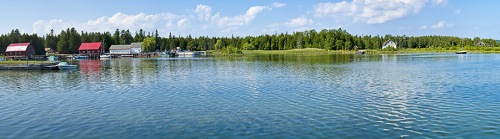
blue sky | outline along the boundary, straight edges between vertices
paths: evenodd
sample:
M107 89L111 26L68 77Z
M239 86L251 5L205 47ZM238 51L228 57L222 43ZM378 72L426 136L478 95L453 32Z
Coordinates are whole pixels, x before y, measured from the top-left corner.
M494 0L475 1L469 0L337 0L296 1L294 0L278 1L199 0L188 1L170 0L41 0L4 0L0 9L3 19L0 23L0 33L4 34L9 32L13 29L18 29L25 33L37 33L41 35L46 34L52 29L57 33L64 29L74 27L80 31L99 32L108 31L112 32L117 29L129 29L133 32L143 29L148 32L157 29L161 36L168 36L170 31L173 35L211 36L240 36L269 34L309 30L335 29L340 28L347 30L350 34L365 35L386 35L384 34L415 36L432 35L446 35L462 37L475 37L500 39L498 28L500 18L497 18L496 13L500 13L498 6L500 1Z

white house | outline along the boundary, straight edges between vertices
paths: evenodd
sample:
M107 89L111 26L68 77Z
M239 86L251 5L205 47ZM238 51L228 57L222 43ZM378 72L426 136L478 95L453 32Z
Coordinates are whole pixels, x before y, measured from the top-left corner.
M390 39L388 40L382 44L382 49L384 49L390 47L397 48L397 44L391 40Z

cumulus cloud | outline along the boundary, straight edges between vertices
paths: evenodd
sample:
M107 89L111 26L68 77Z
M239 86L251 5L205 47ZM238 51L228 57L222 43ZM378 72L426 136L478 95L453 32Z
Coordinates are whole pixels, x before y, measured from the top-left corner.
M432 0L432 3L436 5L446 5L448 2L448 0Z
M197 6L195 12L198 16L199 18L203 20L206 20L210 19L211 15L212 7L205 5L201 5L201 4Z
M59 33L56 31L59 31L63 29L62 26L67 26L67 22L66 24L62 19L54 19L49 21L39 20L37 21L32 25L34 33L50 33L50 30L54 29L55 33Z
M422 26L418 29L423 30L424 30L428 28L428 27L424 25L425 26Z
M447 3L447 0L433 0L430 2L427 0L354 0L349 2L345 1L333 3L329 2L325 3L320 3L315 5L313 10L314 16L320 18L331 17L336 19L340 19L349 18L358 23L374 24L378 24L387 22L393 20L399 19L410 15L419 13L426 5L430 3L434 4L438 4L442 5Z
M132 14L128 14L120 12L112 15L102 16L82 22L66 21L61 19L45 20L38 20L32 24L33 30L34 33L43 34L49 33L52 28L58 33L62 30L73 27L79 30L93 32L103 32L107 31L112 32L117 29L128 29L132 32L142 29L146 31L152 31L157 29L162 34L167 34L170 32L184 35L197 32L209 31L215 31L219 33L233 33L243 26L247 26L257 19L258 15L266 11L271 11L273 7L281 7L286 6L286 4L280 3L273 3L272 5L266 6L256 6L250 7L240 15L232 16L226 16L220 13L213 14L213 10L211 6L199 4L191 10L192 12L185 15L178 15L170 13L147 14L143 13ZM287 23L291 26L295 26L295 24L303 24L302 20L298 19Z
M42 34L49 33L51 29L58 31L68 28L74 27L80 30L95 32L109 31L113 31L118 28L121 29L129 29L132 31L136 31L140 29L149 29L153 30L162 25L173 26L172 21L182 20L179 16L174 14L168 13L152 14L148 15L143 13L133 15L129 15L119 12L110 17L104 16L98 18L94 20L88 20L87 22L79 23L74 22L70 21L64 21L61 19L47 20L39 20L32 24L34 33L40 33ZM183 25L182 28L187 26Z
M178 28L182 30L185 30L190 28L191 26L191 25L188 19L186 18L182 18L184 19L179 20L177 24Z
M456 25L449 23L448 23L445 21L439 21L439 22L435 24L430 26L430 29L437 29L448 28L452 28ZM418 29L423 30L429 29L429 27L425 25L423 26L422 26Z
M220 14L218 14L212 17L212 19L215 23L217 26L221 27L238 26L247 25L256 18L256 15L260 13L264 10L269 8L265 6L255 6L250 8L249 8L245 14L233 17L229 17L225 16L226 17L221 17Z
M276 2L271 5L274 7L279 8L287 6L288 5L284 3L280 3Z
M311 22L313 21L306 18L302 17L298 17L298 18L291 19L291 20L283 24L288 27L296 27L308 25L309 23L313 23Z
M446 22L445 21L441 21L436 24L431 26L432 30L433 29L443 28L445 26Z

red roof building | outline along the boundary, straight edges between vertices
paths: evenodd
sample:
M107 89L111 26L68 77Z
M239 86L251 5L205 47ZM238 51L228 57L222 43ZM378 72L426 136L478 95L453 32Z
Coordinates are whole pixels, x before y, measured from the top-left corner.
M35 51L33 47L30 43L15 43L8 45L5 52L5 56L8 57L25 57L33 55L35 55Z
M82 55L98 55L103 52L102 49L101 42L92 42L88 43L82 43L80 47L79 48L79 54Z

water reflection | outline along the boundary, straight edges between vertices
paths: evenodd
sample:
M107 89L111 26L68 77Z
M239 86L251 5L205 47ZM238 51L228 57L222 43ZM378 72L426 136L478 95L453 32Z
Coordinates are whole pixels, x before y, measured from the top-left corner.
M0 89L5 91L0 92L0 122L0 137L29 138L39 137L56 138L114 138L118 137L155 138L223 138L227 137L258 138L397 138L405 137L416 138L466 138L470 137L493 138L498 136L500 120L500 114L495 111L500 107L498 89L500 74L500 55L469 55L462 57L451 54L344 55L307 56L295 55L266 55L227 57L159 58L121 58L117 59L78 61L80 69L71 71L0 71Z
M79 66L78 66L81 71L83 75L96 74L101 74L102 69L101 60L94 60L87 59L83 60L79 60L78 63Z

